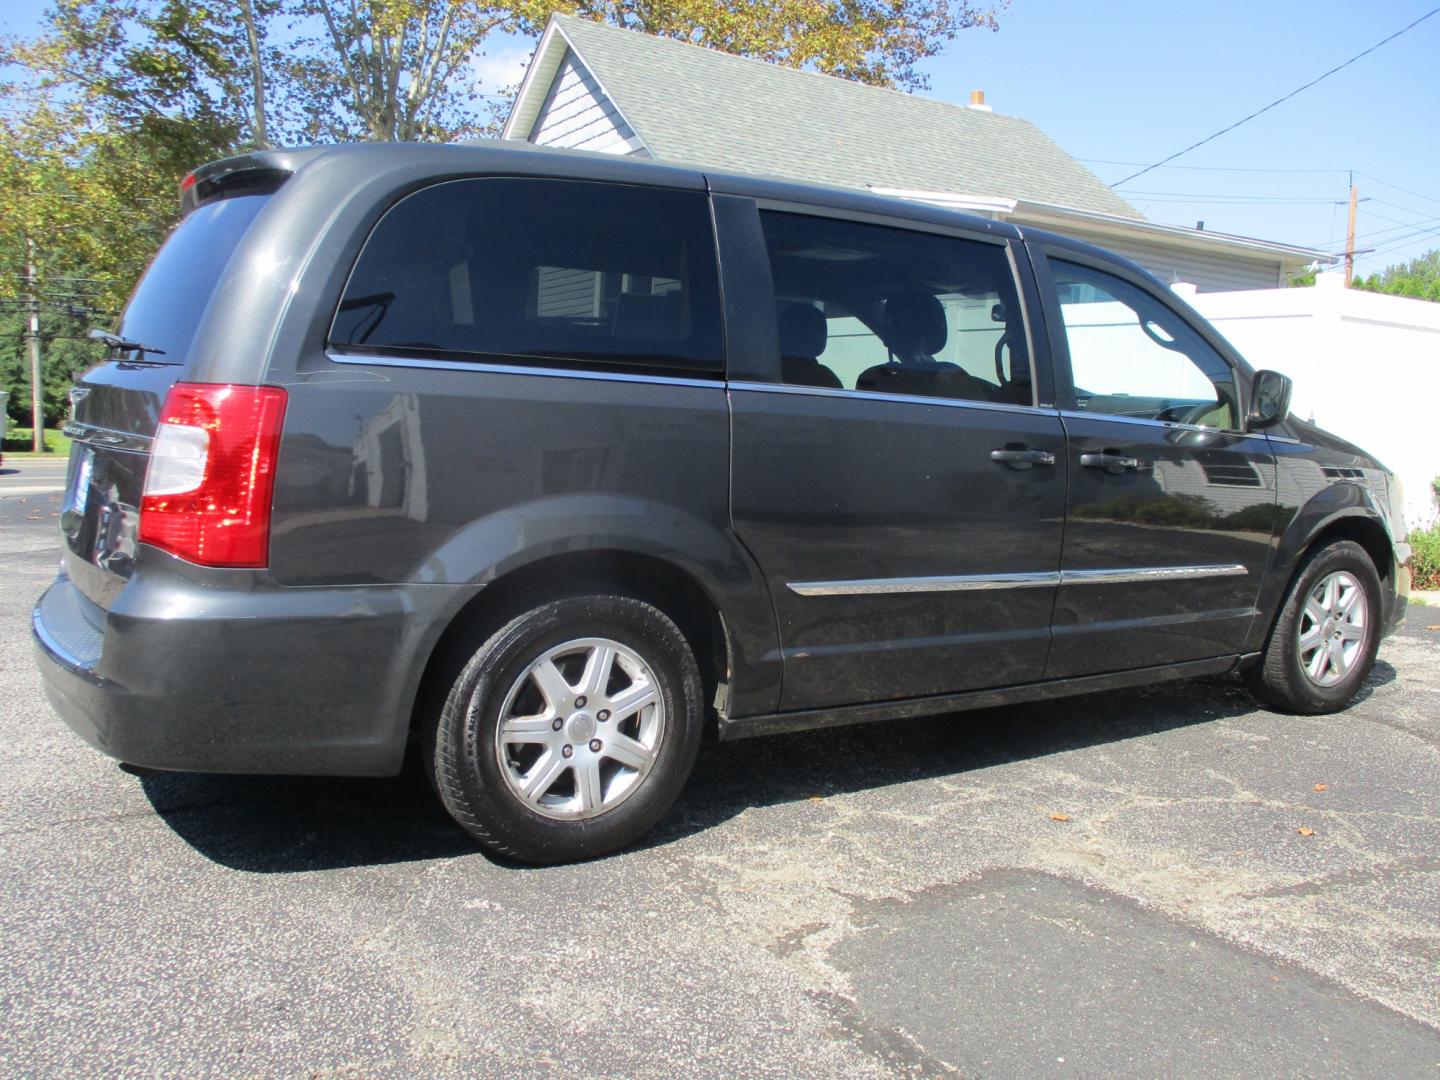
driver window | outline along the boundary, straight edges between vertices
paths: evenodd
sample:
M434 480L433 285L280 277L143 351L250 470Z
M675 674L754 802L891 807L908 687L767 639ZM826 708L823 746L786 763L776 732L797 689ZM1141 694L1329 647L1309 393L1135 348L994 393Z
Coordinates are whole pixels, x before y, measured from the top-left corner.
M785 383L830 389L1028 405L1033 403L1031 369L1013 275L1005 249L998 245L865 223L765 210L761 216L775 290L781 377Z
M1074 263L1050 260L1067 339L1078 410L1233 430L1239 412L1233 370L1184 320L1150 294L1113 275Z

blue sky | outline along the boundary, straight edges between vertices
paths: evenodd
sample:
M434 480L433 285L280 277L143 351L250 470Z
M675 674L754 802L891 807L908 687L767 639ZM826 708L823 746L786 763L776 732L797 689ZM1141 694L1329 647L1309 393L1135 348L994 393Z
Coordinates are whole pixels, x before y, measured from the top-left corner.
M1318 0L1214 0L1205 4L1155 0L1114 0L1085 4L1061 0L1014 0L997 33L967 30L940 56L924 64L933 84L927 96L962 103L980 87L996 111L1028 118L1107 182L1116 182L1139 167L1165 157L1293 90L1428 12L1437 0L1388 0L1363 4ZM1365 273L1440 246L1440 19L1439 14L1379 50L1251 122L1174 162L1117 189L1151 220L1206 228L1332 250L1343 249L1350 171L1360 189L1357 247L1378 249L1359 258L1358 269ZM497 39L475 70L493 86L513 79L531 43ZM24 35L36 31L44 4L38 0L11 0L0 19L5 31Z

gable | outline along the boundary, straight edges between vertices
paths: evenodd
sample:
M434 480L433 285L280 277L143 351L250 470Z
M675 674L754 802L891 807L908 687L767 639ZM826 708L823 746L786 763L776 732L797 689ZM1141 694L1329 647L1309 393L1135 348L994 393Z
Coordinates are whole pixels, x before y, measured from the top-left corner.
M546 97L524 138L533 144L621 154L642 153L645 146L585 64L572 50L567 49L552 79Z

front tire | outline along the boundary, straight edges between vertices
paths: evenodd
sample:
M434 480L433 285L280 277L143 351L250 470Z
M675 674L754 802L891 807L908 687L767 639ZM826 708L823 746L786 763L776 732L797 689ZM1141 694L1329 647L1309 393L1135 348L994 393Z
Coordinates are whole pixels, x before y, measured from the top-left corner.
M1282 606L1259 665L1244 673L1248 687L1263 703L1283 711L1309 715L1337 712L1349 705L1373 667L1379 644L1381 584L1373 563L1359 543L1338 540L1317 550L1304 564Z
M590 858L625 847L651 828L669 808L691 772L700 745L703 722L701 682L691 648L674 622L653 606L627 596L595 595L549 601L511 620L479 647L453 684L436 721L433 758L434 776L442 802L457 822L488 848L519 861L547 864Z

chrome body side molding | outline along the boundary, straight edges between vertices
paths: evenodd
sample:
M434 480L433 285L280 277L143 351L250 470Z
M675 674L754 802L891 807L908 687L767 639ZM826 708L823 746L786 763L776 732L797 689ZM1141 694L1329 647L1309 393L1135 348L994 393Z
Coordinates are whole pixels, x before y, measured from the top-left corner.
M837 596L974 591L1076 585L1156 582L1247 575L1249 571L1241 564L1130 568L1050 572L822 581L786 583L791 591L802 596Z

